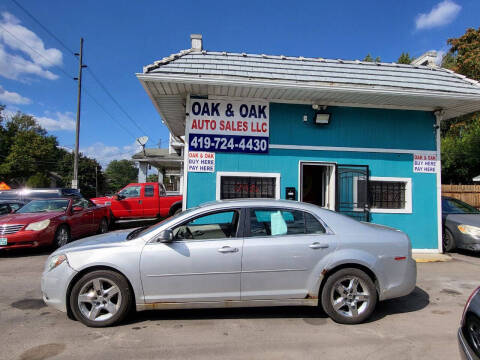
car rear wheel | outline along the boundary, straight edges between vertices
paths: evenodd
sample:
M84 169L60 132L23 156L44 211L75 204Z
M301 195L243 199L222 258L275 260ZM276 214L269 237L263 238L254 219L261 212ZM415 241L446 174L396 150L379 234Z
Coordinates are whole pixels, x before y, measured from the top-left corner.
M375 308L377 301L377 294L375 286L372 280L364 271L354 268L346 268L340 270L329 276L323 288L321 296L321 300L324 311L337 323L348 324L357 324L366 320L371 314Z
M103 327L110 326L123 320L128 313L132 302L132 295L127 280L121 275L115 272L106 270L98 270L84 275L73 287L70 298L70 306L73 314L77 320L90 327Z
M100 223L99 226L98 232L99 234L103 234L108 232L108 228L109 228L108 222L106 218L103 218Z
M69 228L65 225L61 225L57 230L55 234L54 241L54 246L57 248L61 247L67 244L71 240L71 236Z
M445 229L442 240L443 248L444 252L450 252L454 250L455 248L455 240L452 233L447 229Z

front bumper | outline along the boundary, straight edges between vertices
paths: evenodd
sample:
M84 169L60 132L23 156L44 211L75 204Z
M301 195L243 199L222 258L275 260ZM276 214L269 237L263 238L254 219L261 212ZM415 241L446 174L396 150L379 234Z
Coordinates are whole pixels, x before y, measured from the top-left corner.
M56 268L50 271L44 271L42 275L41 286L43 299L46 304L55 308L58 310L65 312L67 311L67 290L71 281L78 272L71 268L67 260Z
M464 360L479 360L479 359L471 348L464 336L462 329L460 327L457 333L457 337L461 358Z
M54 236L54 230L49 228L39 231L31 231L21 230L13 234L4 235L0 235L0 237L4 237L7 238L7 246L0 246L0 250L16 249L27 248L32 248L44 245L48 245L52 244Z

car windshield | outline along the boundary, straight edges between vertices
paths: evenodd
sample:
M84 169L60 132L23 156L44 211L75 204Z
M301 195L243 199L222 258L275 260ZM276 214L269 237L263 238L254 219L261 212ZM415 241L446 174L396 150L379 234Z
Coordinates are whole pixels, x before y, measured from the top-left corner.
M472 206L466 203L456 199L443 199L442 204L443 210L441 210L445 213L450 214L480 214L480 211L475 208Z
M198 209L198 207L194 207L175 215L167 218L153 225L144 227L138 228L129 233L127 237L127 240L131 240L145 235L154 231L160 226L177 218L178 216L187 214L197 209Z
M51 199L49 200L34 200L27 204L23 207L19 209L16 213L29 213L50 212L65 212L68 206L69 200L65 199Z

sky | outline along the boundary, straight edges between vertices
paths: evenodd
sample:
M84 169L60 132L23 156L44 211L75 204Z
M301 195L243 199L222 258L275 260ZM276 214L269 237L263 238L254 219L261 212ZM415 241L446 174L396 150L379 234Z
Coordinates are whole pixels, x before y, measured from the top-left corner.
M60 145L68 149L74 149L77 94L78 59L71 53L78 52L80 39L84 37L84 62L88 67L84 70L81 112L80 148L83 154L96 158L104 167L113 159L129 158L139 149L135 144L136 137L148 135L147 147L167 147L168 132L156 110L134 74L142 72L142 67L171 54L190 47L190 33L203 34L203 45L206 50L261 54L361 60L369 53L385 62L396 61L403 51L418 56L429 50L437 50L440 55L448 51L447 39L461 36L468 27L480 28L480 1L476 0L330 1L245 0L241 1L192 1L188 0L176 1L115 1L1 0L0 5L0 104L6 104L8 113L19 111L33 115L43 127L58 138ZM28 11L36 21L18 6L15 1Z

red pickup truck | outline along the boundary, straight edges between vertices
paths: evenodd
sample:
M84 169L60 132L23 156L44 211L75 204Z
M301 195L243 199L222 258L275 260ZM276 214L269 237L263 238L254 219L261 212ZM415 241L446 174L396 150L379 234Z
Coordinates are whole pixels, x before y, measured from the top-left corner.
M182 201L183 197L180 195L167 195L163 184L154 182L150 183L132 183L123 188L116 194L111 197L106 197L92 198L91 201L98 205L105 205L110 207L111 211L112 219L116 220L129 219L148 219L166 217L173 215L182 210Z

